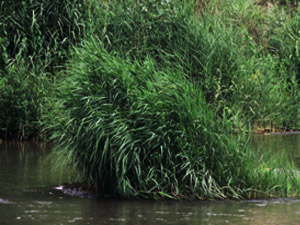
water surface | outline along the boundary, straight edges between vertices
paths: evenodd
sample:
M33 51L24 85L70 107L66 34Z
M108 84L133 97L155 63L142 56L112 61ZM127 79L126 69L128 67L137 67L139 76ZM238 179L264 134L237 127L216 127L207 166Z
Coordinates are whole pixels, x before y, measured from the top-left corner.
M295 163L295 164L300 170L300 134L298 133L292 134L294 133L289 133L291 134L283 134L281 135L277 134L257 135L253 135L252 140L252 146L256 149L261 149L262 152L267 151L271 153L271 155L276 155L280 156L282 153L286 154L289 160Z
M34 143L1 143L0 148L0 224L24 225L47 224L51 225L72 224L103 224L112 225L116 224L133 225L157 225L161 224L188 225L219 225L224 224L243 225L258 224L287 225L300 224L300 201L296 199L282 199L251 201L230 201L208 202L199 201L187 202L166 201L158 202L154 201L118 200L114 199L84 198L65 195L53 188L67 181L67 177L60 175L64 171L54 173L51 169L53 161L48 157L50 149L46 145ZM289 154L289 158L294 160L299 166L300 135L280 136L260 136L254 137L252 142L254 147L274 148L274 154L280 154L283 148Z

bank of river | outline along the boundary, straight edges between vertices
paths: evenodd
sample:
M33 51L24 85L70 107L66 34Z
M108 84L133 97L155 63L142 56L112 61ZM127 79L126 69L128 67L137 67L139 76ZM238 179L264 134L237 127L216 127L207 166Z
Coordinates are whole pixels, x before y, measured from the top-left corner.
M135 225L142 224L166 224L183 225L210 224L214 225L225 224L247 225L252 224L290 224L288 225L299 224L300 218L300 201L296 199L281 199L253 201L237 201L203 202L199 201L189 202L164 201L160 202L150 201L137 201L91 198L82 198L74 196L65 195L60 191L54 188L67 181L67 176L60 176L64 169L55 173L51 172L52 162L48 157L50 148L36 143L26 143L22 145L18 143L7 143L3 142L0 146L0 225L13 224L31 225L38 224L49 224L53 225L68 224L106 224L110 225L117 224ZM267 149L271 148L274 154L281 154L282 148L286 151L291 159L300 167L300 135L270 135L266 136L253 136L253 144L254 148L261 147Z

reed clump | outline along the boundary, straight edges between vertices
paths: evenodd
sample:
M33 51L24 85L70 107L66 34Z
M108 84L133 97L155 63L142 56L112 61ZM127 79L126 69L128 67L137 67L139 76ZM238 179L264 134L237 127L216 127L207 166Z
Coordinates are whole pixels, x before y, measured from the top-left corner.
M299 108L299 90L297 82L297 64L291 65L291 61L298 61L296 56L290 61L291 52L295 50L295 43L288 42L291 49L288 53L283 53L287 49L283 43L284 38L279 35L276 39L282 41L274 46L276 42L273 31L282 27L273 21L281 21L276 16L281 13L285 15L286 21L285 25L290 26L292 21L287 19L292 16L275 5L271 8L255 4L252 0L230 2L217 0L208 2L191 1L183 4L176 1L148 1L139 3L132 1L108 2L95 8L96 16L94 33L103 43L107 52L116 51L122 56L142 61L149 56L161 67L170 66L182 68L184 75L202 90L207 103L212 105L221 117L225 112L227 117L234 121L234 129L248 129L249 124L263 128L270 127L285 129L297 129L299 122L298 112ZM288 106L289 111L281 110ZM272 51L275 47L277 52Z
M52 1L44 0L40 1L18 0L1 1L0 8L0 37L4 39L2 47L5 51L6 60L12 63L17 56L21 56L22 60L24 60L32 66L38 66L38 64L42 64L52 72L52 67L61 65L61 61L66 57L66 50L73 44L79 41L85 34L88 18L88 7L83 0L70 0L66 1L56 0Z
M150 57L141 62L120 57L118 53L108 52L100 40L89 40L79 49L75 50L66 70L65 77L58 86L57 91L60 101L53 105L47 116L44 120L54 140L58 141L56 152L59 164L63 162L75 169L78 180L83 181L88 185L96 186L100 194L130 198L134 197L169 198L181 199L190 198L209 199L246 198L251 192L268 190L267 196L284 190L286 186L297 182L287 175L279 176L269 173L270 179L260 172L255 172L260 166L260 161L246 143L245 138L241 136L236 139L230 135L231 129L231 122L225 118L219 118L206 103L201 90L185 76L183 68L161 67ZM277 179L286 179L286 183L275 187ZM286 191L285 194L290 195L293 191Z
M0 138L5 139L21 139L38 138L40 135L40 130L38 124L42 108L42 99L49 94L48 90L54 84L56 71L61 70L68 55L68 49L80 41L86 35L89 18L89 13L88 6L84 0L70 0L66 1L56 0L52 1L44 0L40 1L36 0L31 1L27 0L5 0L0 3L0 98Z
M49 137L58 144L56 150L59 164L65 164L75 169L78 180L95 187L103 194L127 197L224 199L229 198L250 198L254 196L293 195L299 191L299 178L295 175L293 166L271 161L264 157L260 158L251 150L244 135L253 126L261 128L299 129L299 113L298 22L297 11L288 4L258 4L250 0L221 1L217 0L207 1L152 0L142 1L119 0L115 1L74 0L64 1L21 1L9 0L0 3L0 42L0 107L5 109L0 112L0 138L14 138ZM277 173L278 166L283 173Z

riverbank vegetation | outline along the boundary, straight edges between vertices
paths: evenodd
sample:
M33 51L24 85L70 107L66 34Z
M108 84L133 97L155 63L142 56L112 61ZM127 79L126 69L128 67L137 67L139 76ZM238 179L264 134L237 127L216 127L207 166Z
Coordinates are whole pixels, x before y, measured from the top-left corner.
M223 199L228 198L248 198L298 195L300 182L293 166L283 160L260 157L250 148L245 133L254 130L276 129L291 130L299 129L299 41L300 15L297 3L285 1L179 1L150 0L144 1L88 1L70 0L66 3L61 1L12 1L1 4L1 8L0 41L1 57L0 96L0 123L0 138L49 138L57 143L56 152L59 164L65 164L75 169L76 179L92 186L104 195L126 197Z

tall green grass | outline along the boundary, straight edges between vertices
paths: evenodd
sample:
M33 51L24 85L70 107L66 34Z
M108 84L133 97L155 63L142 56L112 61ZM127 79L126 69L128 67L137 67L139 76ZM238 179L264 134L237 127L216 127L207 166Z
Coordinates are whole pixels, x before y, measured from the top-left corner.
M38 126L37 121L39 117L39 107L41 103L41 99L45 94L45 90L41 89L46 84L47 79L41 77L38 73L40 71L34 71L27 68L24 62L21 60L6 68L6 72L0 75L0 109L1 107L0 116L0 139L8 139L12 138L25 140L25 139L38 137Z
M205 97L209 103L214 103L215 96L223 95L223 89L230 86L238 66L237 61L240 53L239 49L237 35L233 35L232 29L227 27L217 18L212 18L208 15L202 16L197 14L194 3L183 3L176 1L164 2L166 1L147 1L139 3L132 1L117 1L107 3L105 6L101 5L96 10L99 20L95 19L96 27L95 32L108 51L117 51L124 56L143 61L142 60L149 56L162 66L166 65L170 66L183 68L186 75L189 79L196 79L205 93Z
M220 1L164 1L158 0L136 1L123 0L113 1L76 0L62 1L17 1L11 0L0 3L0 108L0 138L29 138L41 135L50 136L57 142L58 163L66 164L76 169L78 179L98 188L100 193L125 197L142 197L199 198L233 198L295 194L299 188L298 178L293 172L293 166L270 162L265 158L258 159L248 146L243 133L249 126L299 129L298 16L287 3L283 8L279 3L267 8L250 0ZM287 173L277 173L277 167Z
M216 39L216 54L220 54L220 46L229 46L226 52L235 52L231 56L231 60L234 64L226 77L227 82L219 82L219 89L212 89L216 96L213 100L218 109L225 113L233 120L236 127L244 129L249 122L254 128L269 129L273 128L286 129L297 129L299 126L299 90L297 70L297 56L292 52L296 52L295 43L298 37L289 34L292 33L284 31L283 26L287 29L296 31L296 13L289 11L290 8L282 7L278 4L264 5L258 5L251 1L235 1L234 3L226 1L219 2L217 9L214 9L215 4L211 6L217 13L209 16L213 21L217 21L219 26L218 33L228 33L223 39ZM222 65L222 57L214 58L217 70L222 71L218 65ZM216 81L215 77L210 75L209 77ZM225 61L227 67L231 64ZM227 74L223 72L222 77ZM218 36L214 34L213 37Z
M41 111L42 99L46 94L55 80L55 73L63 68L64 62L68 57L68 49L80 41L88 33L89 11L89 5L83 0L74 0L64 1L58 0L52 1L44 0L40 1L34 0L9 0L0 2L0 104L1 108L0 117L0 138L13 139L25 139L39 136L39 129L37 123L39 119Z
M132 197L221 199L246 197L255 192L265 196L275 194L291 195L294 191L286 190L287 185L293 185L297 191L298 181L287 174L276 175L271 172L262 172L261 162L251 150L242 136L235 138L230 135L232 123L226 118L220 119L206 103L201 90L185 76L183 68L161 67L150 57L141 62L122 57L116 52L108 52L100 40L90 40L84 44L82 48L76 49L65 73L65 77L57 87L59 102L52 106L44 120L48 131L52 133L52 139L59 143L56 149L59 164L64 163L75 169L78 180L85 182L98 188L99 193L127 198ZM277 181L283 179L287 182L278 185Z
M118 52L119 56L142 62L149 57L154 60L158 67L173 67L181 70L185 77L202 90L206 103L211 104L220 118L224 114L234 122L234 130L248 129L249 124L261 127L272 127L287 129L299 129L299 104L297 40L297 13L288 11L289 7L274 4L270 7L254 4L253 0L217 1L150 1L86 1L82 0L58 1L17 1L11 0L1 3L0 46L0 72L4 78L12 65L22 60L28 71L35 71L35 77L41 77L41 84L48 77L48 86L37 87L37 89L51 89L59 77L55 74L64 68L65 60L69 58L69 48L79 43L88 36L98 37L108 52ZM12 126L1 125L2 130L8 130ZM10 121L17 121L21 118L11 117ZM33 117L30 125L39 120ZM24 84L32 82L29 78ZM3 96L8 94L2 89ZM13 127L18 127L17 122ZM12 134L16 131L8 131Z
M105 49L110 52L116 51L123 56L142 61L149 56L161 67L168 66L182 68L185 76L190 80L196 81L197 86L202 89L207 103L212 105L221 117L224 112L235 122L236 129L248 129L249 124L256 124L260 127L293 128L299 127L298 110L299 109L298 98L297 76L284 61L291 63L286 53L284 60L277 54L269 53L272 37L272 27L273 21L280 21L275 17L279 11L276 7L268 8L254 4L251 0L230 2L226 1L214 1L204 4L197 1L183 2L172 1L167 3L159 1L147 1L139 3L132 1L111 2L95 7L96 16L94 32L104 44ZM298 68L293 63L292 68ZM288 106L289 110L282 110ZM279 46L285 46L281 42Z
M66 57L66 50L73 44L77 42L84 36L86 30L88 18L88 6L84 0L72 0L64 1L58 0L52 1L44 0L40 1L18 0L9 0L1 2L0 8L0 36L6 40L6 53L9 59L14 60L19 54L27 63L35 64L31 66L36 66L41 63L50 70L52 66L56 66L60 65L60 61Z

